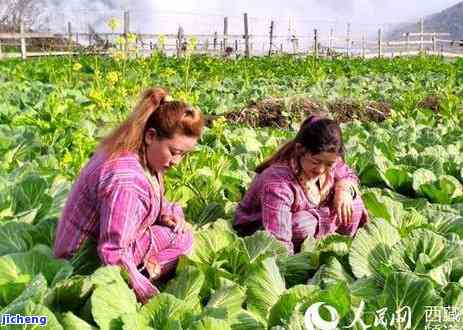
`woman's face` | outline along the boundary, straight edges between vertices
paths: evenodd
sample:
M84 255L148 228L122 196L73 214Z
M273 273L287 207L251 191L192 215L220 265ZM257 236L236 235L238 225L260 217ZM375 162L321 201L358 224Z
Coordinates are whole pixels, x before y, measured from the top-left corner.
M159 139L154 129L150 129L145 133L146 153L146 158L149 168L157 173L163 173L170 168L178 164L183 158L185 154L193 150L197 142L197 138L178 134L175 134L171 139Z
M332 152L323 152L316 154L312 154L306 151L300 159L301 166L305 177L310 180L316 178L330 170L334 165L338 157L336 153Z

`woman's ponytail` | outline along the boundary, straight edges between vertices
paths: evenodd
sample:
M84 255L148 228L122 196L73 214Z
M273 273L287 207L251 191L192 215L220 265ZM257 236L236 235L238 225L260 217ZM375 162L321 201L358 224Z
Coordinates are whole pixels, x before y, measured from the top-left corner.
M158 87L150 88L144 91L134 109L126 121L125 121L102 141L99 147L100 149L104 149L108 154L113 155L122 151L137 151L141 149L143 142L143 138L146 125L153 113L157 111L162 104L164 104L168 93L163 89Z
M133 111L126 120L107 137L101 143L99 147L112 156L121 152L127 151L143 153L144 137L147 130L151 128L155 129L158 137L162 139L167 138L171 138L175 133L196 137L200 136L204 125L204 121L201 113L184 102L168 100L168 94L163 88L155 87L144 91Z
M131 121L134 125L133 129L137 131L142 130L143 132L149 119L155 111L157 111L161 105L165 103L165 100L167 96L167 93L164 89L156 87L158 88L151 88L144 91L139 101L134 110L128 119L129 123Z
M151 101L153 105L153 111L154 111L160 107L166 100L168 94L167 93L164 89L160 88L151 88L146 91L147 96Z

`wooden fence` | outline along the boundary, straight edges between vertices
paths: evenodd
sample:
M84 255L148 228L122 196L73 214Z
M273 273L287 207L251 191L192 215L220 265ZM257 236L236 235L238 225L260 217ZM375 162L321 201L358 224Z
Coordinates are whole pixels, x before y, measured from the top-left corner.
M25 29L24 24L20 24L20 32L0 33L0 58L17 57L25 58L35 56L66 55L87 53L106 54L110 48L114 47L118 38L124 41L118 45L120 50L127 52L129 41L133 37L135 47L143 54L149 54L156 50L180 57L188 51L226 57L237 56L269 55L284 52L301 55L310 54L316 56L341 56L370 58L375 57L387 57L423 54L463 57L463 49L460 45L460 41L450 40L448 33L434 32L425 32L422 18L419 24L419 32L409 32L402 35L403 40L384 40L383 29L378 29L376 39L367 38L366 34L359 36L353 36L351 32L351 25L347 23L345 35L335 36L333 28L325 37L315 28L312 35L301 35L295 34L275 35L275 21L270 21L268 34L250 34L248 15L243 13L243 34L229 34L228 18L224 16L223 25L223 33L205 34L186 34L183 28L179 27L177 33L165 34L130 33L130 12L125 11L123 22L123 32L97 33L90 25L86 33L72 31L71 21L67 25L67 33L32 32ZM59 49L29 49L34 40L40 40L59 41ZM2 52L2 46L13 42L21 52ZM309 46L304 49L300 44L304 40ZM256 46L257 41L265 46L258 50ZM192 40L196 40L195 49L190 49L193 44Z

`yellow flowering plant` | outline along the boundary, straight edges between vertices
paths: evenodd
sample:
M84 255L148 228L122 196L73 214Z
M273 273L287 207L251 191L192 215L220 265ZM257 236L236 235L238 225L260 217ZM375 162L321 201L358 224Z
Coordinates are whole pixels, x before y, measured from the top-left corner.
M113 17L106 22L107 25L111 30L114 34L114 32L120 25L120 21L117 18Z
M82 65L81 64L77 62L77 63L74 64L72 68L74 72L75 71L77 72L80 71L82 69Z
M113 86L119 81L119 76L118 72L114 71L112 71L107 74L107 80L110 85Z

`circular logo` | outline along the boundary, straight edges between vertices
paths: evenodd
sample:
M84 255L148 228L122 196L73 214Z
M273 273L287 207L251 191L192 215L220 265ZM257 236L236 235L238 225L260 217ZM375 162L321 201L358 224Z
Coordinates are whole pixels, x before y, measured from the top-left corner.
M306 330L335 330L339 322L339 316L335 308L322 302L318 302L310 306L305 313L304 318L304 322ZM332 321L327 321L321 318L319 310L323 305L329 313Z

